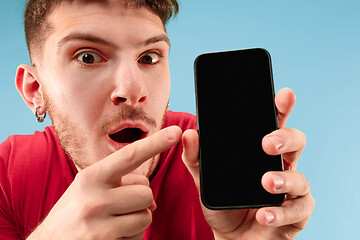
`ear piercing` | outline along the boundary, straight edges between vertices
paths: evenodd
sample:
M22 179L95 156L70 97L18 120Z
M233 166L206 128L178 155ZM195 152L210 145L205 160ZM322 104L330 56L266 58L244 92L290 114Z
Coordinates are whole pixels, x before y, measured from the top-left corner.
M36 106L35 115L37 122L41 123L45 120L47 113L45 112L43 116L39 116L38 114L38 110L40 107L39 105L37 108Z

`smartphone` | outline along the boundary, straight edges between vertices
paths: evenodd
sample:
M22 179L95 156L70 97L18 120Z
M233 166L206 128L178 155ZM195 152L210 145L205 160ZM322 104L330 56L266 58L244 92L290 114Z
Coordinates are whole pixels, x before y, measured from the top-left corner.
M197 117L197 124L199 136L199 145L201 198L204 205L210 209L258 208L265 206L279 206L285 201L285 194L270 194L262 187L261 180L263 175L269 171L283 171L282 155L272 156L266 154L262 148L262 138L278 128L277 115L274 100L274 92L270 54L266 49L257 48L222 52L208 53L198 56L194 63Z

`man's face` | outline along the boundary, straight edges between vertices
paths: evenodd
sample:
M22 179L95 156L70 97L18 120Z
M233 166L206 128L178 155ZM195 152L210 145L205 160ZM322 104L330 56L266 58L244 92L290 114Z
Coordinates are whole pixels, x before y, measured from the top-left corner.
M170 76L168 62L169 43L161 19L143 7L139 9L127 8L121 4L106 4L94 2L85 4L77 1L70 5L63 4L50 14L49 21L53 28L50 35L45 42L41 63L38 70L47 107L60 140L64 148L79 168L83 168L102 159L111 153L136 140L149 136L161 128L169 99L170 89ZM143 174L148 174L154 163L152 158L144 164L136 171Z

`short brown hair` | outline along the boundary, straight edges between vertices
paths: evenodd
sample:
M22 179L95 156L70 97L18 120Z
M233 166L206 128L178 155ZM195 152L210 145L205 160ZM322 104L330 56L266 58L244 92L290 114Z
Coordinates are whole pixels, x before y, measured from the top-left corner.
M64 2L72 2L76 0L29 0L26 6L24 17L24 21L26 41L31 59L35 52L36 54L42 48L48 32L50 31L51 27L46 20L49 14L54 7L59 5ZM173 16L174 16L178 13L179 7L177 0L121 0L126 2L125 4L132 7L139 8L143 6L147 7L150 11L159 16L165 26L166 22ZM97 0L92 0L91 2Z

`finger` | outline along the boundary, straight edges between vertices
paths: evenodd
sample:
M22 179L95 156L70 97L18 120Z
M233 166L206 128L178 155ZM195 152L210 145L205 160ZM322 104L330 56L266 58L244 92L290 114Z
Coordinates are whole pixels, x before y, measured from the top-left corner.
M119 237L129 238L131 239L140 234L151 224L152 220L152 215L151 213L148 209L128 214L117 216L110 220L109 224L116 227L113 228L116 229L116 235L119 239Z
M154 202L152 190L148 186L140 185L126 185L128 186L123 186L115 188L109 190L106 198L108 203L109 203L106 209L107 215L118 215L125 214L142 210L147 209L147 208L152 210Z
M118 184L119 178L131 172L140 166L144 162L176 144L180 141L182 130L176 126L172 126L167 128L163 129L148 137L135 142L110 155L101 161L90 166L93 176L101 182L111 184Z
M191 129L184 132L182 137L183 147L183 153L182 158L185 165L186 166L193 177L195 183L198 190L200 189L199 170L199 161L198 157L199 151L199 137L197 131Z
M119 185L121 184L122 186L127 185L141 185L150 186L149 180L145 175L137 174L128 174L124 176L123 176Z
M279 124L279 128L282 128L286 126L286 123L290 114L294 107L296 101L296 97L294 92L290 89L288 88L284 88L280 90L279 90L275 97L275 103L277 110L278 120Z
M144 175L138 174L130 174L123 176L121 180L121 184L122 186L129 185L142 185L150 187L150 183L148 178ZM156 202L153 200L152 204L148 207L152 212L156 210L157 206Z
M256 219L260 224L269 226L274 227L289 226L293 226L295 231L299 231L305 228L306 225L315 206L315 202L313 198L310 193L303 197L291 200L287 200L281 207L271 207L259 209L256 215Z
M303 174L299 173L295 171L287 170L289 171L277 172L268 172L263 175L262 180L262 184L265 190L266 190L270 193L276 194L285 193L292 196L304 196L310 192L310 187L309 183Z
M283 157L289 165L294 163L294 167L296 167L296 162L299 158L306 144L306 139L305 134L300 131L296 129L286 128L275 130L275 131L265 136L262 141L262 145L263 149L267 154L272 155L276 155L283 154Z
M145 231L142 232L134 236L130 237L124 237L120 239L129 240L139 240L143 239L145 235Z

